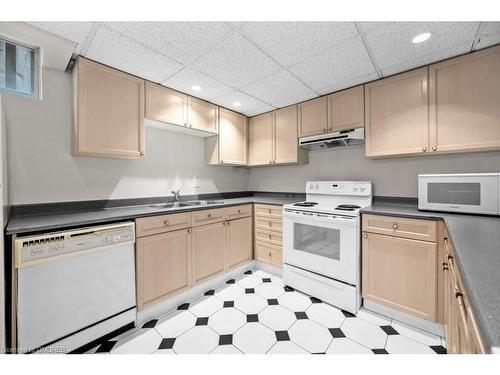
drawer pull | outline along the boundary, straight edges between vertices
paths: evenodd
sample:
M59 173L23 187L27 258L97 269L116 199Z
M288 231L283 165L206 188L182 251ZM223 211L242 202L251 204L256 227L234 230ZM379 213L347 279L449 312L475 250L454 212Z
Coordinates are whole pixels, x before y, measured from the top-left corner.
M271 209L267 210L269 211L269 215L270 213L271 215L272 211Z
M398 225L397 224L393 224L393 229L396 230L398 229Z
M270 233L269 235L269 239L272 239L272 235Z
M168 226L169 225L169 221L167 220L165 220L164 223L165 226Z
M363 238L367 239L368 237L368 235L367 234L363 234Z
M270 222L269 225L269 227L272 227L272 222Z
M209 218L213 217L212 216L209 212L208 217Z
M237 212L238 212L239 215L241 212L241 210L239 208Z
M422 151L425 152L427 151L427 147L422 147Z

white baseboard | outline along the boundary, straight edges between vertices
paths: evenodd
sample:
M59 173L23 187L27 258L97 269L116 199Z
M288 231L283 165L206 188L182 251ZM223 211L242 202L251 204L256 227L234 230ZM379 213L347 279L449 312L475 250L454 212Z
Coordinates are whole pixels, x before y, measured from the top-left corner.
M245 271L255 269L255 261L253 260L238 267L218 276L212 278L185 291L163 301L158 303L151 307L137 313L136 326L141 326L148 321L175 309L180 305L184 303L193 301L201 296L208 290L217 288L221 286L229 279L242 275Z
M255 260L254 263L254 267L261 270L271 273L280 277L282 276L282 269L281 269L270 264Z
M445 337L444 328L441 324L427 320L419 318L414 316L389 307L378 303L363 299L363 307L367 310L375 312L390 318L399 322L404 323L430 333L443 337Z

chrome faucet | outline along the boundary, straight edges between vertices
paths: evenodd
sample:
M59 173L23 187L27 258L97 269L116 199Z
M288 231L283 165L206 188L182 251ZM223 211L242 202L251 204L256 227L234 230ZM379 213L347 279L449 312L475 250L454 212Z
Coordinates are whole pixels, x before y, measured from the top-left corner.
M173 193L174 199L177 203L180 199L180 189L176 190L178 191L171 191L172 195Z

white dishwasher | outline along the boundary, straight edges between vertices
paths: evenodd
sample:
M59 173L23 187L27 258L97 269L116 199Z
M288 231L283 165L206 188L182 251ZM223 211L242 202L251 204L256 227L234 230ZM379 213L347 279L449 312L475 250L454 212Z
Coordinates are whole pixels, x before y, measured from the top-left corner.
M30 352L40 350L46 352L69 352L136 320L135 276L135 254L134 247L135 239L134 222L117 224L80 229L19 238L15 239L16 297L17 318L14 339L19 353Z

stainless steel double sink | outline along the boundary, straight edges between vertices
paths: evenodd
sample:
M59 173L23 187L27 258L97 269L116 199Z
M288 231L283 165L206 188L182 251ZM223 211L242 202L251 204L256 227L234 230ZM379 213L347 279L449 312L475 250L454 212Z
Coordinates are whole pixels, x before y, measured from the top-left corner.
M217 201L197 200L192 200L194 201L174 202L170 202L154 204L151 204L150 207L161 209L172 208L177 208L195 206L205 206L222 204L225 202L221 201Z

